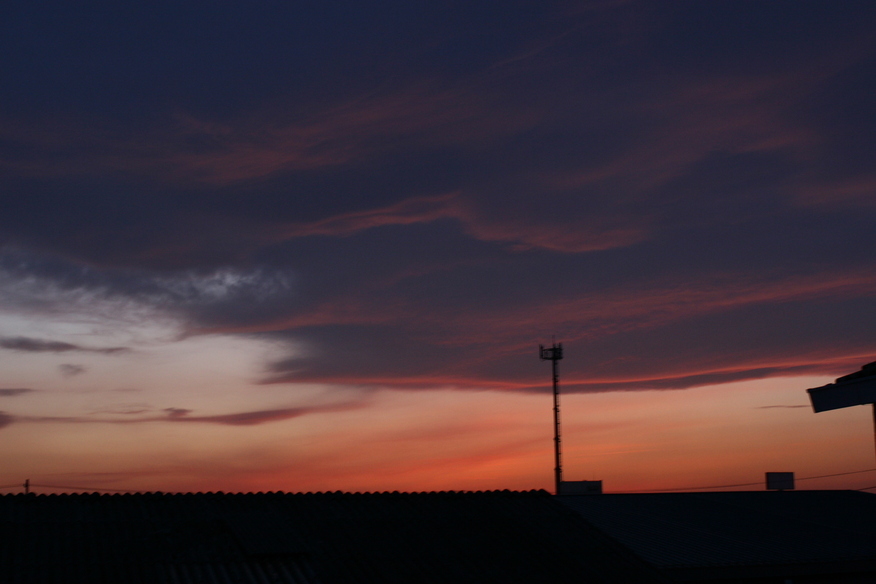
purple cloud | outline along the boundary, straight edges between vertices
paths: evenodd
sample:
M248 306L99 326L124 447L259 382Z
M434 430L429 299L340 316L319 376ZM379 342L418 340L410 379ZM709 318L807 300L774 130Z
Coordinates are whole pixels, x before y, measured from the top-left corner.
M8 426L15 421L15 417L4 412L0 411L0 429Z
M64 342L30 338L26 337L2 337L0 340L0 348L26 352L51 352L55 353L66 352L86 352L106 354L116 354L130 352L130 348L122 347L92 348Z
M168 418L173 419L182 418L186 416L193 411L189 409L177 408L166 408L161 411L166 413Z
M202 64L211 42L182 34L158 8L146 8L147 31L101 13L102 29L122 32L83 46L75 8L58 6L58 20L73 23L61 32L34 7L12 17L10 30L20 16L74 52L63 58L35 36L9 36L16 41L0 127L0 174L9 193L0 212L0 301L14 309L63 318L71 309L98 314L109 301L133 318L169 317L187 333L250 336L309 349L270 359L265 382L305 381L402 388L453 387L530 391L544 386L533 348L554 334L568 346L563 381L572 392L673 388L782 375L843 372L876 353L874 158L876 129L871 105L876 9L863 4L695 3L665 9L640 2L608 2L572 8L551 3L514 5L495 22L491 10L475 1L448 15L443 7L396 8L391 15L363 7L302 24L291 3L267 17L215 14L215 38L224 38L237 58ZM120 353L125 347L92 348L54 340L6 337L0 348L35 353ZM111 82L123 61L137 108ZM233 424L274 415L256 412L225 420ZM339 37L338 17L359 32ZM194 412L165 414L196 421Z
M35 391L35 390L27 388L0 388L0 397L9 397L16 396Z
M62 376L67 377L71 377L82 374L87 370L84 366L76 364L62 364L57 367Z
M129 417L149 411L144 409L119 411L109 410L97 412L101 417L83 416L13 416L0 411L0 428L7 426L14 422L46 423L101 424L135 424L161 422L186 422L241 426L247 426L292 419L312 414L346 411L365 407L365 400L342 403L270 409L211 415L191 415L193 410L178 408L167 408L160 410L164 415L148 415L137 417ZM121 415L125 417L103 417L107 415Z

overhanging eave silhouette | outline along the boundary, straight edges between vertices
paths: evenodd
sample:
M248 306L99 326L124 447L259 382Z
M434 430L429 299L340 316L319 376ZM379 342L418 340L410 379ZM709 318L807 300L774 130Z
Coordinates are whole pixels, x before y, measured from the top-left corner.
M861 370L855 373L839 378L833 383L819 387L807 389L814 412L821 412L859 405L864 405L876 403L876 361L863 366Z

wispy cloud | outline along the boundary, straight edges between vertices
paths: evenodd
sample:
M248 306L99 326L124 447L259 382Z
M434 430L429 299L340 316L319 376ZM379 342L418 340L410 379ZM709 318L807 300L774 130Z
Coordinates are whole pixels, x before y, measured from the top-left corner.
M342 312L322 313L322 320L282 321L287 330L276 334L309 340L318 348L310 355L272 361L264 381L271 384L301 381L403 387L445 386L526 390L540 384L536 368L523 365L537 343L558 332L570 351L585 357L579 376L572 362L563 383L578 390L681 388L782 375L799 375L834 372L867 357L867 348L859 345L866 320L854 328L856 350L851 353L836 341L834 351L817 353L812 348L822 343L831 324L788 323L786 311L827 302L820 310L824 322L833 303L851 302L876 293L876 275L838 271L809 276L788 275L759 278L743 273L716 275L711 279L661 286L593 291L561 299L549 297L536 304L528 302L496 309L487 306L465 311L445 310L428 314L428 302L402 311L418 318L398 318L399 310L389 310L377 299L348 314ZM701 339L704 330L725 330L724 335L706 346ZM850 342L852 329L831 333ZM371 322L354 316L370 314ZM331 359L332 355L345 355L345 359ZM731 339L726 331L736 331ZM735 337L748 338L747 344Z
M407 199L383 208L334 216L308 224L288 225L277 230L277 235L283 238L291 238L318 235L331 236L348 236L363 230L387 226L425 223L444 218L463 219L466 214L461 206L458 194L454 193L431 197L418 197Z
M58 369L62 376L67 377L71 377L79 375L85 373L87 369L84 365L72 364L65 363L58 366Z
M291 419L310 414L343 411L359 408L362 404L344 404L340 405L282 408L215 415L197 416L172 414L168 416L167 421L210 423L238 426L246 426Z
M819 206L827 208L846 207L871 207L876 206L876 175L865 175L849 179L843 179L812 184L807 184L796 191L796 199L799 204L809 206Z
M161 411L166 413L167 417L171 419L175 419L184 417L193 412L189 409L179 408L166 408Z
M323 98L258 100L228 110L179 106L171 113L151 111L150 124L135 128L107 119L93 128L71 113L42 122L4 118L0 135L16 147L0 153L0 166L30 198L22 196L18 216L4 214L9 241L59 254L4 250L1 295L16 309L63 313L75 305L99 314L112 303L129 319L169 316L184 334L258 335L306 345L313 351L271 361L265 382L312 381L402 387L444 386L530 390L537 375L519 363L536 341L557 334L589 360L578 372L570 363L567 383L578 390L677 388L742 379L828 370L868 352L873 343L860 335L844 344L844 331L873 313L867 299L876 292L868 217L874 182L868 148L837 146L838 135L867 134L832 123L830 115L844 115L829 93L847 68L870 63L872 34L845 42L830 28L819 41L830 51L798 46L819 58L773 57L773 44L757 63L739 61L731 50L706 70L663 44L660 25L685 28L681 13L610 1L547 18L496 52L455 62L459 75L445 75L444 65ZM118 353L125 347L91 347L49 339L4 337L0 348L31 353ZM63 208L52 180L95 195ZM845 161L848 147L865 163L845 173L832 172L822 160ZM99 225L65 216L86 203L107 216ZM39 224L29 200L56 202L58 216ZM782 310L818 316L808 335L797 318L782 319ZM168 411L163 414L186 422L199 419L195 412ZM726 26L691 8L703 25ZM229 421L274 415L255 412Z
M219 185L269 176L275 173L330 168L366 159L397 147L402 138L420 144L446 144L506 135L533 123L533 118L462 86L448 88L424 81L411 81L383 91L328 103L303 115L280 108L244 113L232 120L216 121L179 110L150 132L134 135L123 128L104 127L102 132L86 131L86 124L75 119L55 120L41 128L4 119L0 125L0 135L11 142L21 144L31 157L0 160L0 166L26 175L37 172L68 175L121 171L158 176L170 182L202 182ZM74 156L57 157L57 151L76 152Z
M129 404L114 404L93 410L91 413L101 415L121 415L130 416L147 414L151 412L151 409L148 404L142 403L133 403Z
M134 424L167 422L172 423L194 423L215 424L231 426L250 426L293 419L307 415L347 411L361 408L367 406L367 400L359 399L346 402L293 407L275 408L222 414L200 415L193 415L193 410L181 408L167 408L160 410L161 415L140 415L152 411L147 409L130 410L117 410L109 409L100 411L88 416L52 416L14 415L0 412L0 428L16 423L59 423L82 424Z
M36 390L28 388L0 388L0 397L11 397L33 392Z
M73 352L81 352L105 354L109 355L130 352L131 349L126 347L113 347L99 348L83 346L65 342L31 338L27 337L2 337L0 340L0 348L11 350L26 352L50 352L54 353Z

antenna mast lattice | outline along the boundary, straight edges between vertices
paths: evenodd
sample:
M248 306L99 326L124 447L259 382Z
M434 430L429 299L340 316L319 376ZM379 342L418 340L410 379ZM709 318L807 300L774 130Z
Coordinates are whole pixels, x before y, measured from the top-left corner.
M539 344L539 352L541 360L550 360L552 364L553 394L553 398L555 457L555 493L559 496L562 479L561 450L559 399L559 388L558 361L563 358L562 344L553 343L551 347L547 348Z

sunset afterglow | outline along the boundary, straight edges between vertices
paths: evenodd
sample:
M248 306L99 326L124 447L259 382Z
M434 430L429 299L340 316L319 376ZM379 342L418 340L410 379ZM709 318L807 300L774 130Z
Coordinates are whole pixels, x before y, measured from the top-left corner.
M873 112L876 7L866 2L657 3L632 0L516 3L392 2L302 6L295 3L21 4L0 25L4 58L0 124L0 488L16 493L27 478L38 492L105 489L112 491L408 491L554 488L550 365L538 359L538 344L564 343L560 367L565 479L603 481L606 492L718 487L760 489L766 471L794 471L800 488L876 488L876 449L871 409L862 406L814 414L805 392L876 360L876 116Z

